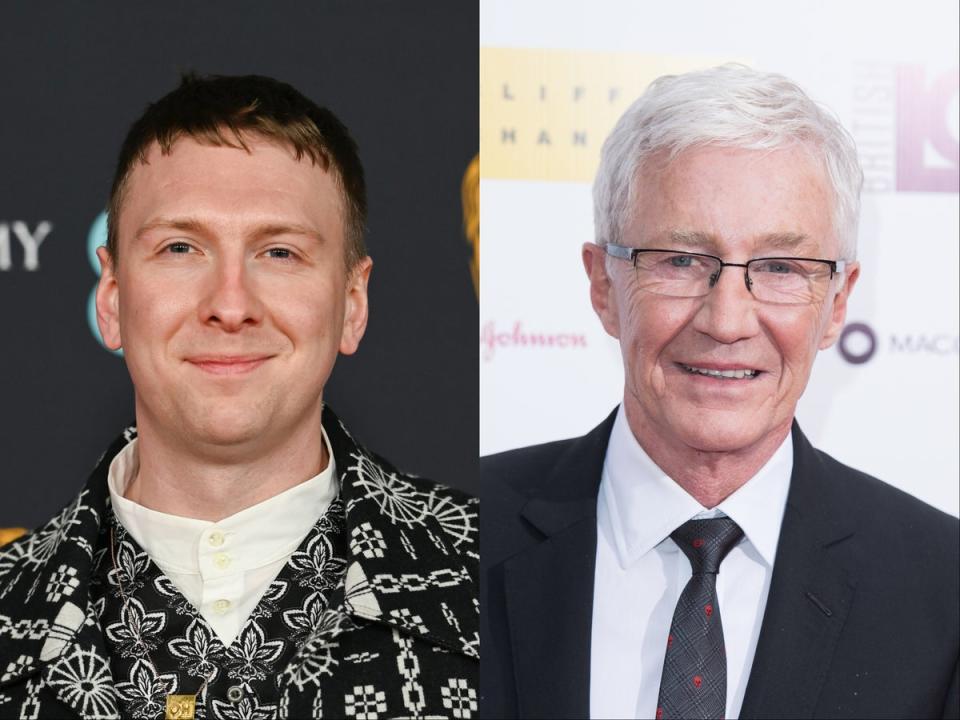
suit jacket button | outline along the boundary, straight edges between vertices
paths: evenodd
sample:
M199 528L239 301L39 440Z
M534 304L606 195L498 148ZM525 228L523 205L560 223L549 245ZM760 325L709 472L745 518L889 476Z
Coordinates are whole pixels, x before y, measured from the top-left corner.
M239 686L230 686L227 691L227 697L230 702L234 704L239 703L243 696L243 689Z

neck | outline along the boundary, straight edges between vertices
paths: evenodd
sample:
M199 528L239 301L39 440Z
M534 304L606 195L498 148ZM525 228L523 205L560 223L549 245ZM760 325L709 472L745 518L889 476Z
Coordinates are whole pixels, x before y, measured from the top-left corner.
M123 494L127 499L156 511L179 516L216 522L272 497L316 475L326 467L329 458L323 441L319 415L313 422L304 422L281 442L268 448L260 447L185 446L181 437L171 437L156 430L153 423L138 414L138 444L139 468L136 476Z
M790 431L790 423L764 435L760 440L746 447L734 450L716 451L704 451L657 431L640 410L625 400L624 406L628 424L632 433L645 452L661 470L704 507L710 509L714 508L757 474L776 452Z

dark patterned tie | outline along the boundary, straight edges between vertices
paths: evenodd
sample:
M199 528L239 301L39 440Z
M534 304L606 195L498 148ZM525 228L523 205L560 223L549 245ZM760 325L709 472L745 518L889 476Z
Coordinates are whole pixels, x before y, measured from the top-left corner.
M670 535L689 560L693 574L679 598L671 624L657 705L656 718L709 719L724 717L726 702L726 659L721 620L716 591L716 577L722 560L744 535L740 527L728 517L688 521Z

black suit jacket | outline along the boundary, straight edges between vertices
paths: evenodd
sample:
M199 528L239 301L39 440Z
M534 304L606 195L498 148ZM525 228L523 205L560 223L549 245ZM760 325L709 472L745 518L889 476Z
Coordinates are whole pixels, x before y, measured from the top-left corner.
M960 713L960 576L960 522L875 478L845 466L813 447L793 423L794 464L768 600L740 718L956 718ZM485 513L481 521L481 644L484 649L480 708L482 717L585 718L589 716L591 628L597 533L595 504L614 414L584 437L517 450L480 459Z

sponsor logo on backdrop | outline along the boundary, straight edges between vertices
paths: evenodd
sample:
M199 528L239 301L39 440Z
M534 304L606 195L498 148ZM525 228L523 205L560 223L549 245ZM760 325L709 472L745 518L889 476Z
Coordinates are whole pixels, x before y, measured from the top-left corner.
M478 296L479 291L480 233L479 202L479 183L480 175L478 154L471 160L464 174L461 185L461 195L464 231L471 249L470 270L475 292Z
M98 248L107 244L107 215L105 211L98 214L92 223L88 232L87 241L87 253L90 264L99 279L101 272L100 261L96 254ZM112 351L104 345L102 336L98 327L96 317L96 291L97 287L95 283L89 295L87 305L87 322L93 336L103 348L117 355L122 355L122 350Z
M900 66L897 71L897 191L942 192L960 192L960 67L941 73L929 73L921 66Z
M864 323L849 323L844 328L838 340L837 347L843 358L851 364L862 364L870 360L876 351L877 343L875 334L870 326Z
M920 65L892 65L884 63L861 63L856 68L851 129L857 143L865 178L864 190L868 192L960 192L960 68L935 69Z
M658 76L717 65L731 58L683 57L622 53L506 48L481 48L481 177L490 178L590 182L595 172L602 142L624 110Z
M927 333L907 332L897 332L886 335L886 343L883 349L890 354L902 354L938 356L960 355L960 335L934 332ZM875 330L867 323L857 322L847 324L839 337L837 345L838 351L847 362L857 365L870 361L880 349L881 340Z
M14 541L28 532L25 528L13 527L15 528L0 528L0 547Z
M587 339L585 334L574 332L552 332L526 329L521 321L516 321L507 329L497 326L496 321L487 321L480 330L480 347L484 361L491 361L499 350L571 350L586 349Z
M657 76L716 65L731 58L677 57L654 55L509 48L481 48L481 145L483 178L522 179L589 182L594 175L602 141L629 103ZM959 192L960 182L960 70L884 63L861 63L856 67L851 130L859 146L867 192Z
M41 221L34 224L32 228L29 223L22 221L0 222L0 271L11 271L17 269L22 269L26 271L36 271L40 269L39 254L40 246L52 231L53 225L48 221ZM15 247L20 251L15 253ZM20 258L14 257L19 254Z

